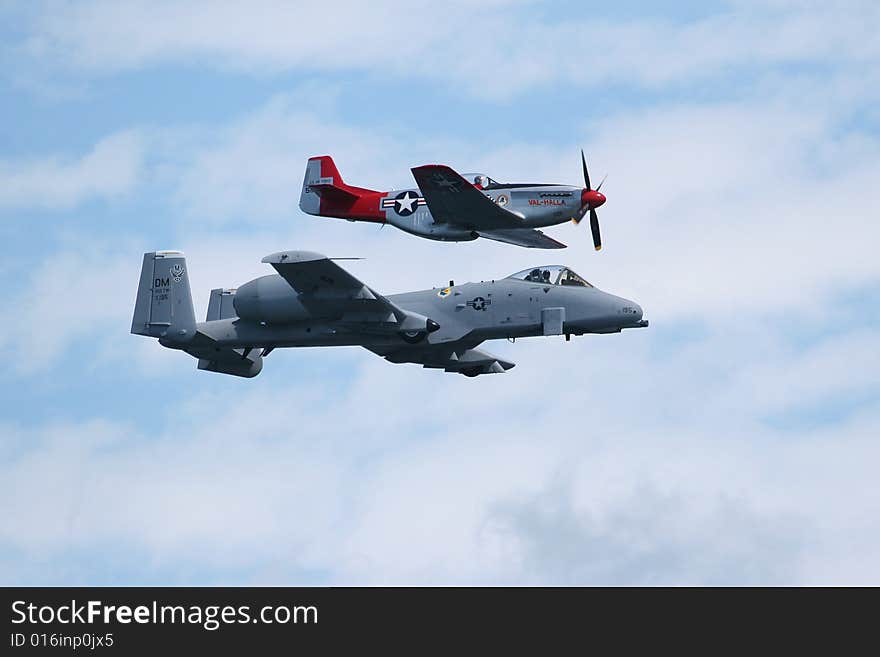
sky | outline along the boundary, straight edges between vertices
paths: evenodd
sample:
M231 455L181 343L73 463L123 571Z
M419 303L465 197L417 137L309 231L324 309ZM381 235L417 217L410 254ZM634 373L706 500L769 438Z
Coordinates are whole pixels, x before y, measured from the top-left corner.
M880 261L877 257L880 157L880 7L874 2L799 1L544 3L515 0L362 3L99 1L0 3L0 273L7 282L0 337L0 585L667 585L880 584ZM606 291L638 301L652 326L618 334L489 342L483 346L518 365L506 374L470 378L385 361L357 347L276 350L258 378L248 380L197 371L192 359L128 332L143 251L184 250L198 316L203 317L211 287L233 287L268 272L262 256L293 248L364 260L345 263L354 275L385 294L508 275L528 267L559 261ZM412 187L410 167L436 162L510 181L581 182L580 148L609 200L601 210L604 250L595 253L586 227L564 224L545 231L570 247L550 253L492 242L436 243L373 225L307 216L297 206L306 158L331 153L347 183L378 189Z

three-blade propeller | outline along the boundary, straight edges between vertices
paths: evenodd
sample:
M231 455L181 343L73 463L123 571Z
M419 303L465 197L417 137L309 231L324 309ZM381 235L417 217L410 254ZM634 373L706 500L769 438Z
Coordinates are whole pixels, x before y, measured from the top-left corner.
M577 213L573 216L574 223L579 223L588 211L590 215L590 225L595 249L598 251L602 248L600 232L596 208L605 203L606 197L599 191L605 179L602 180L595 190L592 189L584 153L582 149L581 153L585 187L581 195L581 206Z

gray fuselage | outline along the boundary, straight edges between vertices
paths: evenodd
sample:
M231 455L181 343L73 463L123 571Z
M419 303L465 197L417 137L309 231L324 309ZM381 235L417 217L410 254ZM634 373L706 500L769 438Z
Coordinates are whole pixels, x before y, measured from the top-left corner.
M252 379L261 372L265 358L278 347L361 346L392 363L411 363L471 377L509 371L516 363L478 348L482 341L503 338L619 332L623 329L648 326L637 303L600 291L565 265L549 265L527 269L499 280L485 281L386 296L371 288L326 256L306 250L280 251L262 258L278 273L253 279L236 289L212 288L205 322L196 323L185 256L181 251L156 251L144 253L130 333L158 339L163 346L184 352L199 360L197 369Z
M602 291L596 288L545 284L510 278L392 295L387 298L402 308L427 317L439 324L439 329L424 336L422 344L430 345L559 334L610 333L626 328L644 326L641 307L634 302ZM211 337L219 346L242 347L294 347L342 345L381 346L405 345L404 339L395 333L376 330L372 324L345 319L348 313L328 308L326 312L316 312L303 304L298 293L279 275L268 275L253 280L237 289L234 300L237 317L198 323L198 331Z

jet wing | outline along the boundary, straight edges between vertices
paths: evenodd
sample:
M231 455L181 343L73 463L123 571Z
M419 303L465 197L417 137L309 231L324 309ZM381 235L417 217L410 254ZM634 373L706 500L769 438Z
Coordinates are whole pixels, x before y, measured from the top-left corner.
M478 231L485 230L523 228L522 219L517 215L497 205L450 167L443 165L424 165L411 170L418 186L428 206L435 221L452 224Z
M426 317L402 309L380 294L363 283L324 255L306 251L285 251L263 257L262 262L271 264L275 269L299 295L300 302L309 309L324 313L330 308L339 313L344 320L386 325L391 324L395 330L424 330L429 321Z
M362 292L366 286L352 275L324 255L306 251L288 251L271 254L263 258L262 263L271 264L282 277L298 292L303 295L319 297L347 298Z
M530 248L555 249L559 249L566 248L566 245L548 236L539 230L533 229L519 228L521 229L499 230L477 230L478 234L482 237L493 240Z
M393 314L396 307L330 259L321 254L305 251L286 251L272 254L263 258L262 263L271 264L274 268L300 296L300 301L307 307L325 307L329 304L337 305L341 310L360 310Z
M459 343L458 345L442 344L438 345L422 344L407 347L388 349L367 346L367 349L393 363L411 363L420 364L426 368L442 369L447 372L458 373L473 377L481 374L502 373L514 367L515 364L476 347L473 343L469 345Z

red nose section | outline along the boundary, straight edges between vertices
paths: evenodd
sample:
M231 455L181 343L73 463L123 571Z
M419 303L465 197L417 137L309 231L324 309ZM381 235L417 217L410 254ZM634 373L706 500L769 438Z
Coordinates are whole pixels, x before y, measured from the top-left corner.
M593 208L596 208L602 205L606 202L606 198L601 192L585 189L582 191L581 202L582 206L587 205Z

